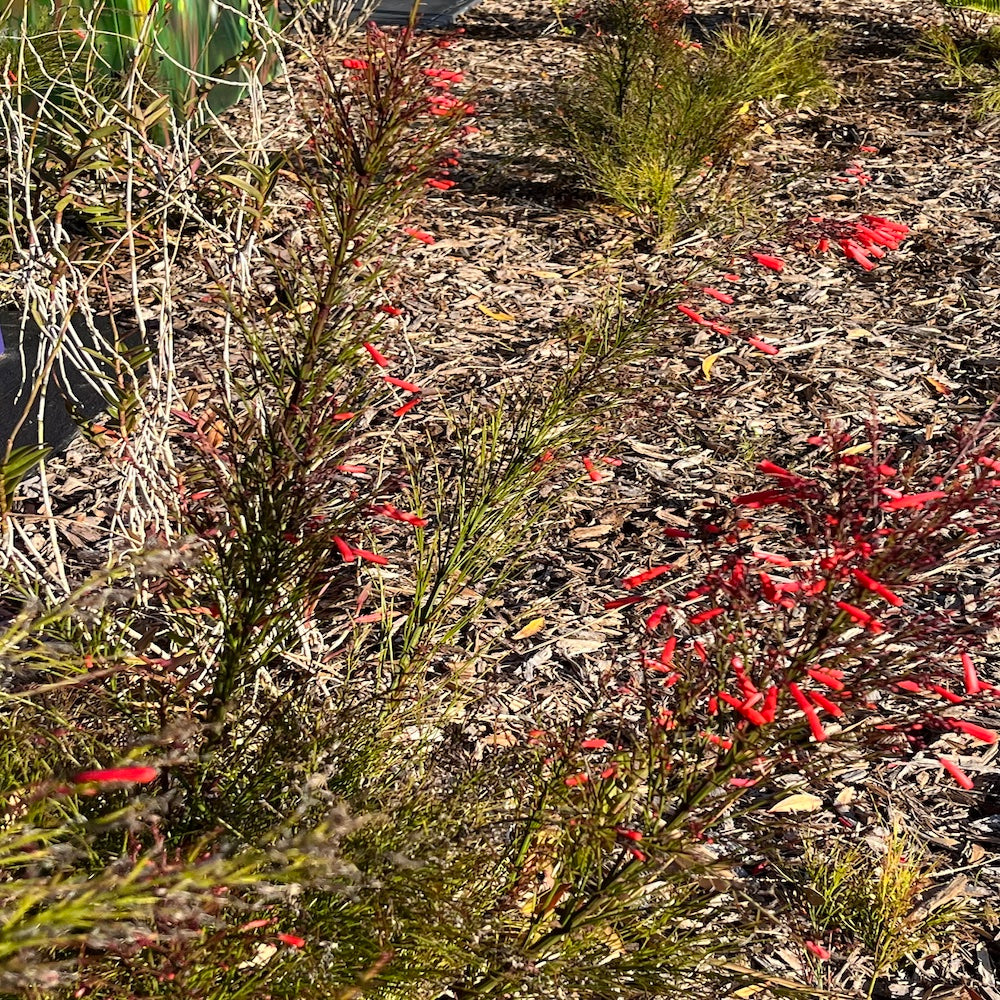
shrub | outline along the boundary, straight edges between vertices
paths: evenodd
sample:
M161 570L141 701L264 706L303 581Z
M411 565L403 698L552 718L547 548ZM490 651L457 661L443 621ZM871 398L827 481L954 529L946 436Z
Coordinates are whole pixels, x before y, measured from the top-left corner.
M773 120L782 110L831 93L819 61L829 39L796 27L771 27L759 18L746 27L727 26L702 46L692 40L681 24L686 8L679 2L650 3L645 0L612 0L595 10L581 71L561 90L553 127L556 138L570 153L571 163L595 192L602 194L646 220L662 236L668 239L697 201L705 202L717 181L757 129Z
M971 917L971 910L954 888L928 898L935 870L918 843L894 828L877 848L869 841L850 844L838 840L826 847L807 841L802 857L791 865L779 865L784 891L807 920L803 936L844 947L861 946L870 965L868 995L873 992L879 979L906 956L938 951Z

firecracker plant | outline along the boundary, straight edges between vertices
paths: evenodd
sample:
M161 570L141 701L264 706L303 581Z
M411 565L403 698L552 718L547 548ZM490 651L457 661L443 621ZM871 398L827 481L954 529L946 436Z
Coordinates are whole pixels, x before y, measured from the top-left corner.
M240 191L247 233L264 237L279 184L291 184L297 232L245 245L257 280L242 285L216 268L210 306L229 324L210 398L178 404L161 430L172 446L153 476L137 443L147 412L96 435L110 469L137 475L158 503L139 542L55 601L31 574L27 555L5 562L0 635L2 814L0 825L0 990L32 997L339 998L661 997L813 996L855 940L869 948L871 989L907 954L965 933L959 907L920 923L911 904L929 869L914 850L909 868L893 840L878 887L860 858L833 847L828 831L788 821L804 798L823 802L837 769L874 759L942 772L966 798L986 785L975 747L996 743L997 680L983 670L998 622L996 583L985 572L1000 547L1000 443L994 415L924 440L891 439L878 428L821 427L787 459L758 461L756 481L725 503L682 504L671 491L657 496L672 524L646 561L623 569L616 591L591 595L592 610L631 622L608 671L586 687L584 704L528 708L491 741L476 743L457 722L488 712L482 673L494 650L481 615L509 594L569 503L584 503L616 466L595 426L640 389L641 361L672 343L676 314L722 338L741 336L712 310L736 300L715 286L616 296L566 325L561 371L503 385L491 401L416 378L400 328L408 307L396 276L412 253L433 254L437 236L419 218L425 197L449 197L475 106L447 55L450 39L419 35L412 24L397 32L370 27L357 53L319 62L305 141L237 174L189 175L204 194ZM679 29L680 6L626 2L603 13L639 18L612 39L622 112L651 58L704 82L700 51ZM820 254L839 247L851 268L871 269L906 240L907 227L880 216L791 222L785 249ZM730 69L763 51L804 94L817 80L804 39L752 29L717 43ZM777 935L803 959L797 979L774 975L767 953ZM1 513L9 552L19 551L14 474ZM738 100L772 95L745 65ZM770 246L746 256L775 273L786 261ZM725 129L741 125L735 91L725 91ZM861 919L865 897L892 927ZM741 338L767 357L780 352L769 340ZM845 183L868 183L861 164ZM764 900L765 880L785 886Z

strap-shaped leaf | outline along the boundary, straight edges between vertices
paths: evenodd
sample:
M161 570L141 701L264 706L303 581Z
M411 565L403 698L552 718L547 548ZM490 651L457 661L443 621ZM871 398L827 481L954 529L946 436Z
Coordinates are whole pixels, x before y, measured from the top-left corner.
M0 464L0 490L2 490L6 506L11 500L15 491L25 476L47 456L51 449L46 446L33 445L14 449L10 453L6 461Z

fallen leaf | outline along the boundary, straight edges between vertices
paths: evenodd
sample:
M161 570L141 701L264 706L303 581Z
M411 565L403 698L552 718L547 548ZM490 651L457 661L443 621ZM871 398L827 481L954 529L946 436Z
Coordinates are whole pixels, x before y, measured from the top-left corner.
M709 355L702 360L701 366L703 374L706 380L710 380L712 368L718 359L723 356L735 352L735 347L727 347L722 350Z
M485 737L482 741L483 745L488 746L504 748L509 748L517 745L518 739L514 734L507 732L497 732Z
M940 381L932 377L925 374L923 377L930 386L939 393L943 395L951 395L952 391L951 387Z
M491 309L481 303L477 303L477 307L483 314L492 319L501 322L510 322L515 320L514 316L505 312L498 312Z
M785 798L772 807L769 811L773 813L812 812L818 810L822 805L822 798L809 793L796 793Z
M513 636L514 639L522 639L530 637L541 631L544 627L546 622L544 617L538 617L530 621Z
M839 806L844 806L849 804L855 799L856 795L855 790L848 785L839 792L835 799L835 804Z

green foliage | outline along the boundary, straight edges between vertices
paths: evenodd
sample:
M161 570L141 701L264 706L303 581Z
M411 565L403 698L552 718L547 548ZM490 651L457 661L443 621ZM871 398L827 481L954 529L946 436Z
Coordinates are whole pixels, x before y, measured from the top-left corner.
M951 82L960 85L971 85L979 88L973 100L973 107L978 115L1000 114L1000 83L997 78L1000 67L1000 27L994 25L983 31L981 25L974 27L967 25L956 27L941 25L926 30L921 37L920 49L943 62L951 71Z
M1000 0L940 0L946 7L952 9L960 9L1000 16Z
M141 77L156 92L168 95L182 120L196 114L203 100L212 111L219 112L245 95L248 67L265 79L275 61L274 34L279 28L276 0L235 0L220 5L183 0L168 4L160 0L57 0L52 6L5 0L6 6L0 18L10 36L46 39L53 32L73 31L84 44L77 46L76 59L84 59L110 80L119 80L130 87L133 76Z
M841 935L848 943L862 946L871 966L869 996L877 981L905 957L920 952L937 951L969 917L968 904L951 892L930 897L934 869L918 844L897 829L886 836L884 846L877 849L867 842L851 844L836 842L831 845L808 844L801 862L786 873L787 888L804 908L813 933Z
M591 35L582 71L560 91L555 136L571 153L574 165L591 188L645 219L667 239L697 203L710 199L713 185L760 127L766 127L782 111L831 94L820 60L830 39L798 27L771 27L759 18L746 27L726 26L702 47L692 42L676 16L655 20L644 0L614 0L602 9L601 32Z
M590 449L596 407L608 418L629 394L628 366L655 350L664 341L664 314L671 294L650 295L633 307L618 293L609 294L587 317L577 317L565 326L567 360L564 370L551 381L508 389L486 413L450 418L448 434L455 446L448 459L441 439L427 445L436 458L428 463L425 448L409 455L411 489L415 505L431 513L432 528L418 528L415 534L414 593L397 641L385 645L397 683L417 660L427 659L437 648L450 643L481 614L490 596L510 581L522 566L518 553L531 551L527 543L543 529L545 518L564 498L564 491L553 487L553 471L566 457ZM459 596L473 588L479 593L458 615L450 614Z

